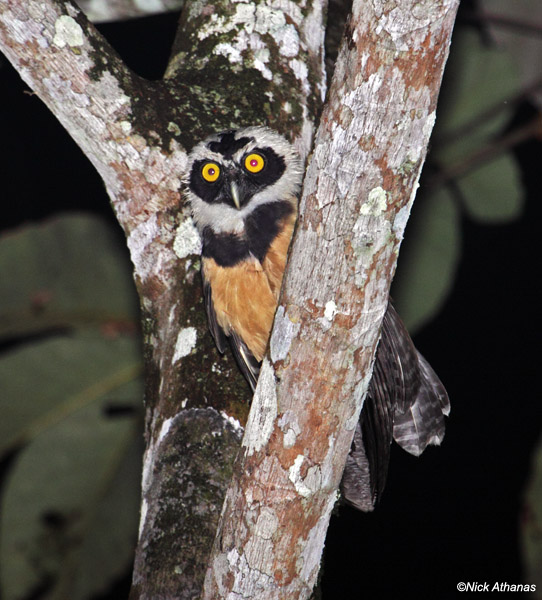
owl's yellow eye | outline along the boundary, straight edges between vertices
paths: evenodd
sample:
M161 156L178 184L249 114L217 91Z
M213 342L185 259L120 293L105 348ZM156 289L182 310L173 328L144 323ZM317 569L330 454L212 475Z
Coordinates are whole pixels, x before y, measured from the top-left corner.
M264 158L260 155L255 153L251 153L245 158L244 165L247 171L251 173L258 173L264 168L265 164Z
M205 181L210 182L215 182L218 178L220 174L220 167L215 163L207 163L202 167L201 174Z

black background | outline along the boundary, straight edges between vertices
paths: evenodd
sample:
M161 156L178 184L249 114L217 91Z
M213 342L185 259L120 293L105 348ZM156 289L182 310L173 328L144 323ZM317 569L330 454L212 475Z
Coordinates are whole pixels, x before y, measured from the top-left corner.
M413 458L394 445L387 489L377 511L367 516L345 506L335 511L327 538L322 584L323 598L392 598L413 594L424 599L459 597L455 586L461 581L521 583L523 578L519 536L523 492L529 473L531 454L540 433L542 419L538 381L540 353L539 309L541 302L539 278L542 144L536 139L517 148L516 155L526 185L526 206L521 218L509 224L486 226L462 217L462 256L453 290L437 318L416 336L415 342L447 386L453 407L442 448L429 448L420 459ZM101 179L62 127L2 58L0 102L3 126L3 195L1 225L2 230L42 219L61 210L87 210L113 218ZM99 27L120 54L137 73L152 79L162 76L177 23L174 14ZM526 103L517 109L516 123L532 118L535 110ZM111 598L127 597L129 576L110 593Z

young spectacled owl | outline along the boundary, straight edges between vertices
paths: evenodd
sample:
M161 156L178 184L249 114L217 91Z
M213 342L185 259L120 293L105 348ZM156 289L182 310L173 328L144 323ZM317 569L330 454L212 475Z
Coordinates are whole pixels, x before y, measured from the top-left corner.
M266 350L277 305L290 242L297 214L298 197L303 177L302 164L295 150L282 136L265 127L250 127L214 134L195 146L190 154L186 180L193 217L202 239L202 271L204 299L211 333L220 352L224 353L228 340L238 365L254 391L260 366ZM393 307L390 303L384 318L370 387L356 430L341 485L344 498L359 510L372 510L385 485L392 438L411 454L419 455L428 444L440 444L444 435L444 417L449 411L448 397L442 384L430 366L418 352Z

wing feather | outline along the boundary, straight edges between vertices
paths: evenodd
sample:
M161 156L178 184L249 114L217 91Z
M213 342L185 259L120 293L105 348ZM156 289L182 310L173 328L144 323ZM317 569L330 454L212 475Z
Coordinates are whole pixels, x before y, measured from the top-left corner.
M446 390L431 367L415 347L405 327L393 306L389 303L383 321L380 341L377 350L371 383L360 417L359 428L354 437L354 441L343 479L343 493L347 502L362 510L371 510L383 491L386 483L392 439L412 455L420 455L428 444L440 444L444 435L444 415L448 415L450 406ZM360 495L359 485L345 487L345 482L353 481L354 473L361 482L368 477L362 470L368 468L372 503L367 501L367 494Z
M253 392L255 391L261 364L254 356L240 337L235 331L232 331L229 338L231 348L237 363L241 371L250 385Z
M217 316L214 307L212 297L212 291L211 286L205 277L204 269L201 270L203 281L203 289L205 309L207 314L209 328L218 350L223 354L226 348L226 336L223 330L218 323Z
M253 336L246 338L257 347L265 346L266 328L262 319L267 319L272 323L272 311L267 316L264 310L273 311L273 302L266 277L259 263L255 266L255 261L243 263L241 267L221 268L211 259L204 258L202 262L202 272L204 299L210 331L220 352L224 353L229 342L234 357L241 371L254 392L260 368L260 363L241 335ZM213 285L219 286L222 291L217 297L213 292ZM231 312L236 315L235 319L231 318Z

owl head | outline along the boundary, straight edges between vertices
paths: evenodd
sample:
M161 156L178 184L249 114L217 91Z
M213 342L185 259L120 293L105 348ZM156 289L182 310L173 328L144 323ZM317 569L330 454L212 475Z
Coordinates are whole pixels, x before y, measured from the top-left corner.
M211 227L216 233L240 231L245 218L260 205L272 202L295 199L300 189L303 174L301 160L291 144L279 134L266 127L249 127L213 134L195 146L189 156L186 183L195 223L200 229Z

